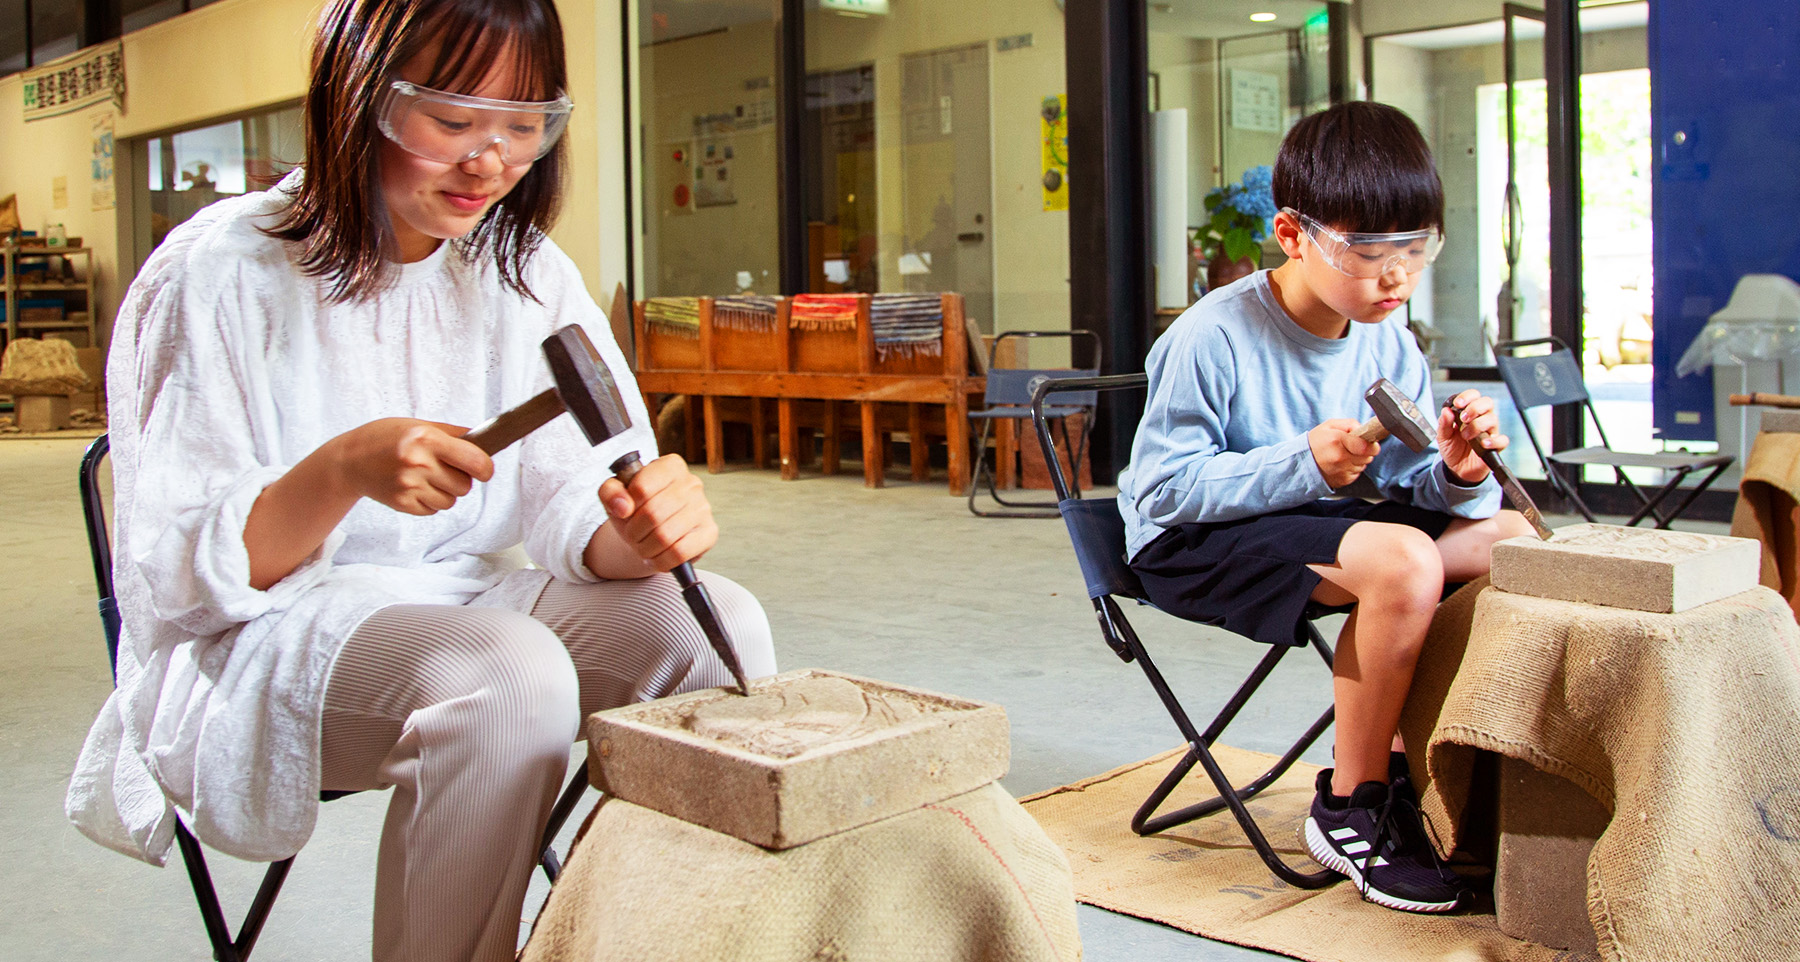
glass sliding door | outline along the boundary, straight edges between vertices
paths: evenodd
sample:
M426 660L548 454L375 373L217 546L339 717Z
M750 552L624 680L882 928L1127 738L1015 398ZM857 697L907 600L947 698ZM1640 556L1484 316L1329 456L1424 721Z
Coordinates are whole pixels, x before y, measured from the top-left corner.
M779 292L779 229L777 72L779 3L774 0L740 0L698 3L685 0L640 0L635 4L636 54L631 88L638 96L633 108L638 137L639 233L634 246L639 258L639 297Z
M1056 4L1042 0L991 0L977 5L955 0L821 0L807 10L805 40L808 99L803 136L807 177L805 221L811 290L824 291L911 292L956 291L964 296L967 314L982 331L1068 328L1068 243L1064 93L1063 17Z
M1155 144L1150 159L1154 214L1159 224L1152 253L1156 271L1159 320L1166 321L1204 293L1204 260L1214 253L1195 241L1196 232L1209 220L1204 201L1210 191L1241 180L1251 168L1272 165L1282 137L1299 118L1329 105L1329 3L1302 0L1235 0L1225 3L1200 0L1152 2L1147 10L1149 93ZM1274 267L1284 258L1271 238L1262 245L1260 266Z

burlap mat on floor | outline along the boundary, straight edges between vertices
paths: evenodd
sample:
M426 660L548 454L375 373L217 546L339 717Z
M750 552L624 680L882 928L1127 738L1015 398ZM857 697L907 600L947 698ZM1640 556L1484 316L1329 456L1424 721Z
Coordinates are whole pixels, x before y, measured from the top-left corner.
M1063 854L997 782L980 789L785 851L773 852L620 800L604 800L584 830L523 952L523 962L699 962L728 959L749 962L820 962L988 960L995 962L1078 962L1081 954L1068 866Z
M1656 614L1542 599L1473 586L1441 607L1415 678L1402 729L1413 746L1430 730L1429 780L1422 780L1422 806L1442 832L1459 833L1477 748L1513 757L1575 783L1615 814L1588 861L1588 912L1607 960L1800 959L1800 629L1782 596L1762 587L1679 614Z
M1148 838L1131 831L1129 818L1184 750L1177 750L1022 800L1026 808L1069 856L1078 901L1228 942L1278 952L1313 962L1392 962L1398 960L1565 962L1581 957L1510 938L1499 931L1490 909L1434 917L1393 911L1366 902L1346 882L1311 891L1290 887L1271 874L1226 811ZM1249 809L1288 864L1306 872L1319 869L1303 852L1298 834L1313 796L1314 766L1300 764L1249 803ZM1218 745L1215 754L1227 774L1240 784L1269 767L1274 757ZM1197 766L1161 809L1168 812L1214 794L1209 780Z

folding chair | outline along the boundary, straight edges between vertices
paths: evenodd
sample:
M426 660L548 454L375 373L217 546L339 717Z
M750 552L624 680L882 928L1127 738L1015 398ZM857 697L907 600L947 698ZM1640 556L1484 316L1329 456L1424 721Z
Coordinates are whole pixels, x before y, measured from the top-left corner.
M1573 504L1590 523L1596 516L1577 493L1584 465L1594 464L1612 467L1617 481L1629 489L1643 506L1625 523L1632 527L1648 516L1655 518L1657 528L1667 528L1734 460L1733 456L1677 453L1638 453L1615 451L1610 446L1587 389L1574 352L1556 336L1500 342L1493 347L1499 373L1519 411L1528 438L1541 463L1553 491ZM1547 404L1553 408L1570 403L1582 404L1602 444L1547 454L1524 412ZM1668 474L1668 481L1651 497L1625 474L1625 467L1657 468ZM1707 468L1712 469L1667 516L1658 508L1692 472ZM1547 355L1517 356L1515 350L1547 344L1553 347ZM1560 469L1570 469L1570 477L1564 477Z
M216 960L223 962L243 962L247 960L294 861L294 856L270 864L235 937L230 932L200 844L179 817L175 818L175 834ZM79 486L99 598L98 607L103 626L109 661L115 679L120 620L113 589L112 554L99 478L100 464L109 452L109 436L102 435L89 445L79 467ZM551 845L587 786L587 764L583 762L557 801L543 835L540 866L553 884L561 870L560 860ZM320 794L321 801L330 801L355 793L350 791L325 791Z
M1138 663L1186 741L1189 749L1132 816L1131 827L1139 836L1155 834L1229 808L1248 840L1271 871L1287 883L1303 888L1320 888L1341 878L1329 870L1307 873L1292 868L1275 852L1244 803L1282 776L1334 721L1334 709L1328 708L1270 769L1241 788L1233 786L1209 750L1252 695L1291 647L1275 644L1203 731L1198 730L1156 666L1125 616L1119 598L1150 606L1139 580L1127 563L1125 527L1115 498L1076 498L1055 458L1047 458L1062 513L1105 641L1121 661ZM1036 386L1032 402L1033 422L1040 444L1048 452L1053 446L1041 402L1050 392L1120 390L1146 387L1148 378L1142 373L1112 376L1051 379ZM1209 777L1219 795L1166 814L1154 813L1197 763ZM1322 606L1309 605L1300 628L1329 670L1334 652L1312 622L1330 611Z
M999 494L998 477L1010 474L1010 465L1002 467L1002 459L1011 457L1016 444L1001 443L996 446L994 468L989 470L986 457L988 439L996 421L1025 421L1032 416L1032 395L1035 384L1047 378L1096 377L1100 364L1101 341L1095 332L1084 330L1055 330L1051 331L1004 331L990 344L984 395L984 408L969 412L970 420L981 423L975 448L975 476L969 488L968 503L970 512L981 517L1057 518L1055 501L1007 499ZM1072 353L1077 340L1088 343L1092 367L1071 369L1003 368L996 364L1004 341L1020 338L1027 343L1040 338L1068 338ZM1062 393L1047 401L1043 416L1056 419L1062 428L1064 446L1072 456L1072 465L1079 466L1085 457L1096 397L1093 391ZM989 496L1002 510L984 510L977 507L977 495L984 481ZM1071 439L1067 419L1076 414L1084 415L1077 438ZM1017 439L1020 433L1015 429L1010 436ZM1079 467L1075 469L1078 491Z

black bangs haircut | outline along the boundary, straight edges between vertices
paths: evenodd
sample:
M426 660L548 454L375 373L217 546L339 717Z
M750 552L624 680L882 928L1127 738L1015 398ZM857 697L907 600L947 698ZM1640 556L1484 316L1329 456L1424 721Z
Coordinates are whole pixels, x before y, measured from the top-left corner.
M1272 191L1276 207L1290 207L1336 229L1352 232L1396 232L1443 228L1444 194L1431 154L1418 126L1403 112L1386 104L1352 100L1302 118L1282 140L1273 170Z
M567 73L560 20L550 0L333 0L322 14L304 107L306 170L298 191L270 235L301 244L300 266L307 274L328 279L333 300L354 301L377 293L388 278L394 233L380 190L378 112L400 68L435 47L425 87L468 94L498 65L512 66L520 84L509 99L547 102L567 89ZM494 255L502 282L525 298L537 299L525 281L526 266L557 217L567 165L565 140L558 140L466 236L451 243L467 261Z

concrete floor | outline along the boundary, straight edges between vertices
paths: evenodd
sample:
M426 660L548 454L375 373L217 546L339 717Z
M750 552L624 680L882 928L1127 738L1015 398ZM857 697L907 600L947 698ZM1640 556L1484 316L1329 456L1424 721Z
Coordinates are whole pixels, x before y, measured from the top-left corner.
M703 566L734 577L760 596L772 620L782 669L824 667L1000 703L1009 713L1014 740L1007 788L1018 796L1064 784L1178 745L1181 739L1136 667L1123 664L1102 644L1061 524L1053 520L977 520L940 485L893 480L883 491L862 488L859 472L782 483L773 472L739 468L706 480L725 534ZM67 778L83 737L110 685L74 478L84 441L0 440L0 549L10 561L0 591L7 630L0 635L0 901L13 921L0 928L0 958L22 962L134 959L203 960L211 955L179 859L162 871L94 846L67 824L61 809ZM375 849L387 794L363 793L323 806L316 832L298 860L253 957L263 961L367 958ZM1197 714L1222 701L1263 650L1232 635L1146 612L1134 621L1172 684ZM1084 906L1079 917L1088 962L1265 959L1277 957ZM1302 652L1284 662L1225 738L1243 748L1278 751L1330 701L1329 676ZM262 868L217 855L213 870L233 925L253 892ZM534 914L548 890L539 875L526 902L526 915ZM1307 760L1328 764L1329 735ZM1689 530L1722 531L1723 525L1683 524Z

